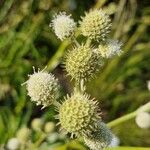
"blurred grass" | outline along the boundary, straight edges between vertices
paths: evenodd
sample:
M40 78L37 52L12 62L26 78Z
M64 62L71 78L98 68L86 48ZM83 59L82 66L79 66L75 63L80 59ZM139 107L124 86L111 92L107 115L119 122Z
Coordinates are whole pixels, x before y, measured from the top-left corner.
M14 136L17 129L22 125L28 125L33 117L39 116L43 116L43 118L51 120L54 113L53 110L46 109L42 111L29 101L29 97L26 97L26 88L19 85L27 80L27 74L32 72L32 66L43 68L47 64L47 70L52 71L62 80L68 81L59 74L64 74L63 70L59 64L64 53L69 44L68 40L62 43L56 38L54 34L48 26L53 14L61 10L66 10L68 13L71 12L76 20L87 10L93 7L99 8L102 7L109 13L113 19L113 24L112 37L121 40L123 44L123 52L121 56L112 60L108 60L98 76L98 78L88 84L88 92L94 97L100 100L101 107L103 112L103 117L107 122L124 114L133 111L142 104L146 103L150 98L150 92L148 92L146 83L150 78L150 55L149 30L148 28L150 24L150 11L147 0L139 1L141 0L116 0L112 1L108 0L98 0L97 3L93 0L76 1L74 0L42 0L44 1L36 0L17 0L8 0L6 1L2 0L0 3L0 144L5 143L9 138ZM148 132L135 128L134 122L131 122L131 126L134 126L131 131L130 138L126 138L126 123L118 127L113 131L120 137L122 145L137 146L150 146L149 136ZM67 83L63 85L66 92L70 87ZM143 140L139 139L139 138L144 136Z

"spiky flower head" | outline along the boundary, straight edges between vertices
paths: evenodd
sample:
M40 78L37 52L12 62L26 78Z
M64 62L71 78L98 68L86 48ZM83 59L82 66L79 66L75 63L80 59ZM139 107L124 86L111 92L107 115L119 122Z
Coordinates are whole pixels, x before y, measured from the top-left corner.
M22 142L26 142L30 137L31 133L30 129L26 127L24 127L20 128L17 132L16 137Z
M94 9L96 10L91 10L88 14L87 12L83 18L82 16L82 21L80 23L80 29L82 34L87 37L94 40L99 41L105 41L106 37L107 37L109 32L110 32L111 25L111 21L108 15L101 9Z
M69 75L74 79L77 81L80 81L81 79L85 80L89 79L95 75L100 69L100 68L102 65L102 59L100 55L91 47L87 46L89 45L83 45L83 44L76 47L72 50L71 50L66 54L65 67L68 74Z
M150 114L147 112L139 112L137 115L135 120L137 125L141 128L150 128Z
M18 150L20 147L20 142L18 138L12 138L8 140L7 146L8 150Z
M121 52L121 48L122 44L117 40L106 40L108 41L104 44L99 45L98 49L102 57L107 58L111 58L116 55L120 55L122 51Z
M71 15L66 15L66 13L65 12L61 12L53 17L55 18L53 19L51 24L50 25L54 31L57 37L61 40L63 40L70 37L74 32L76 25L76 24L72 18L71 19Z
M58 80L51 74L43 70L41 71L35 72L35 70L34 69L34 74L30 75L29 74L29 78L25 83L27 86L28 95L31 97L31 101L37 102L35 103L38 105L43 105L43 108L50 105L58 98L59 94L59 87Z
M79 136L82 135L89 134L97 128L97 123L100 118L100 116L98 112L98 109L97 102L92 99L92 101L88 95L75 91L70 97L68 95L62 105L59 108L59 113L58 117L60 121L61 126L66 132L71 133L71 137L73 137L73 135Z
M108 146L111 142L113 136L111 131L106 127L108 126L104 125L106 124L100 121L99 124L98 129L91 134L91 136L84 137L85 144L91 149L94 150L102 150L107 147L108 147Z

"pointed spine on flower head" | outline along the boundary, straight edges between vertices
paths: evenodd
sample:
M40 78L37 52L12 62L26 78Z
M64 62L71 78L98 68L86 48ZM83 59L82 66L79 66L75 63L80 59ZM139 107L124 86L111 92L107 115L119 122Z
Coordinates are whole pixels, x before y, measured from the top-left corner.
M80 28L82 35L83 35L91 39L91 40L100 41L105 41L110 31L111 25L111 21L109 17L105 12L105 11L101 9L97 10L99 9L96 9L92 10L87 13L86 13L84 17L82 17L82 21L80 23Z
M59 112L58 117L59 120L61 125L61 129L65 131L67 133L71 133L71 137L75 136L88 135L93 131L95 131L97 127L97 121L101 119L98 107L97 101L90 99L90 98L87 94L83 94L77 91L75 91L71 96L67 96L65 99L65 100L60 106L58 109Z
M99 51L101 56L105 58L111 58L116 55L120 55L122 53L121 49L122 43L121 43L117 40L107 40L106 43L100 44L98 48Z
M95 49L86 44L82 44L75 47L74 48L74 49L67 52L65 62L65 68L69 76L70 76L76 81L80 81L81 79L85 81L90 79L94 76L96 75L96 74L100 69L103 63L102 58L95 50Z
M53 19L51 24L50 25L54 31L57 37L62 41L67 38L68 38L73 35L74 31L76 27L76 23L74 21L71 17L71 15L66 15L66 13L64 12L60 12L59 14L55 15Z
M52 104L59 96L59 91L60 87L58 83L58 80L51 74L45 71L45 69L44 69L41 71L35 72L35 68L34 70L34 74L30 75L29 74L29 78L25 83L27 88L28 94L31 98L31 101L33 101L38 105L43 105L43 108L48 106Z
M107 128L106 124L100 121L99 120L98 128L97 130L93 132L90 136L85 136L84 139L85 144L92 150L102 150L109 146L110 142L111 143L113 136L112 131L111 133L110 129Z

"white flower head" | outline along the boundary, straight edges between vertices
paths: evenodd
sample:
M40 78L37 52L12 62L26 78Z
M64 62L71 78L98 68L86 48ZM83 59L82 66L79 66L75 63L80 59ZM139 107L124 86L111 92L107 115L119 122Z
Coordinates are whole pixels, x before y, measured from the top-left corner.
M8 140L7 146L8 150L18 150L20 146L20 141L16 138L12 138Z
M141 128L150 128L150 114L147 112L139 112L137 115L135 120L137 125Z
M149 92L150 90L150 80L148 82L147 80L147 85Z
M65 12L61 12L53 17L55 18L53 19L51 24L50 25L54 31L57 37L61 40L63 40L70 37L73 33L75 29L76 25L76 24L72 18L71 19L71 15L66 15L66 13Z
M111 58L116 55L120 55L122 53L121 49L122 43L121 44L118 40L114 40L110 39L111 40L107 40L106 44L99 45L99 49L101 56L107 58Z
M58 83L58 79L55 78L54 75L51 74L45 71L45 69L44 68L41 72L39 69L37 73L33 67L34 70L34 73L31 75L29 75L29 79L25 82L27 88L28 94L31 98L31 101L33 101L38 105L43 105L42 109L43 108L46 107L52 104L59 96L59 91L60 87Z

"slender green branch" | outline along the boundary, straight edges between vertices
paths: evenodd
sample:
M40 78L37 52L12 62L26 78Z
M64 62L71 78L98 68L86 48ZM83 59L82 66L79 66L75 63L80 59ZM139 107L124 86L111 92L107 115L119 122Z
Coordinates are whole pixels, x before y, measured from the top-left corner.
M133 112L119 118L112 121L107 124L107 126L111 128L117 125L127 121L135 117L136 117L137 114L141 111L143 111L150 112L150 102L146 104L140 107L140 108Z
M113 148L108 148L105 150L149 150L150 148L148 147L117 147Z
M52 71L59 63L61 58L63 55L66 48L69 44L69 41L67 40L63 42L62 43L59 47L57 51L54 55L49 61L47 64L47 69L48 71Z

